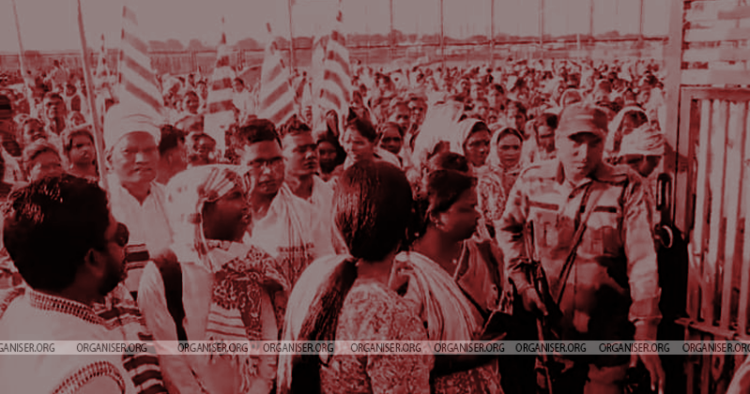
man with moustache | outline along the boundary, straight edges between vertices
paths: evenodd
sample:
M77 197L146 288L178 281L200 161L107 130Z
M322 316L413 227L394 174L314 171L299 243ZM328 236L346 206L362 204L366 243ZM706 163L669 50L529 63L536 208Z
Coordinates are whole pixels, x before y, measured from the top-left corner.
M311 129L294 118L287 126L282 139L283 152L286 163L286 183L294 195L312 204L312 210L317 219L312 223L319 227L314 231L315 241L321 255L334 254L331 242L333 231L332 215L333 187L315 175L318 168L318 150Z
M64 175L56 178L47 178L14 192L4 218L4 243L11 258L27 285L16 288L0 299L0 338L13 341L113 341L132 342L152 339L142 325L136 305L118 286L124 274L124 248L128 241L128 230L110 214L106 193L95 184L74 176ZM95 393L110 394L165 393L158 363L153 356L143 353L62 355L50 353L38 353L17 357L0 357L0 376L4 392L25 393Z
M652 236L645 185L642 178L628 167L612 167L603 162L603 142L607 128L607 115L600 107L577 102L563 111L555 137L557 159L533 164L521 174L510 193L498 230L498 243L503 249L507 273L526 309L544 317L547 339L574 340L655 341L661 315L659 309L660 292L655 248ZM658 355L634 354L630 356L596 356L554 357L564 371L553 379L554 392L622 393L628 368L641 361L650 374L652 391L664 389L664 373ZM538 284L548 281L548 290ZM547 281L539 279L542 272Z
M104 126L104 140L108 164L111 169L108 184L114 217L130 229L131 241L127 248L126 265L127 278L124 284L136 299L142 271L152 255L168 247L172 241L172 236L165 207L165 198L163 188L155 182L159 163L158 145L160 141L161 132L154 117L141 113L136 113L121 105L117 105L111 108L106 115Z
M310 225L315 219L312 207L308 202L296 196L284 181L286 169L281 141L272 122L266 119L256 119L239 129L239 141L241 145L238 150L241 164L245 168L247 180L251 186L251 191L249 196L253 219L252 242L274 257L279 264L278 270L292 287L302 272L313 260L322 255L316 249L314 229Z
M67 128L67 111L65 103L62 97L57 93L48 92L44 97L43 102L43 111L45 123L45 130L48 135L57 137L59 139L60 137Z

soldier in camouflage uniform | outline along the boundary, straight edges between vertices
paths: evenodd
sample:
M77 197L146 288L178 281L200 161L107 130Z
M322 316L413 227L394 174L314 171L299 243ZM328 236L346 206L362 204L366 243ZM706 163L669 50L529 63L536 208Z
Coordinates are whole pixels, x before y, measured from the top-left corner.
M555 337L547 339L572 340L624 340L655 341L660 314L658 306L660 297L655 249L642 178L628 167L612 167L602 161L603 143L606 135L607 115L599 108L581 103L568 106L563 112L556 136L557 159L533 164L520 175L511 192L498 231L498 241L505 255L505 267L525 308L556 319L544 319L551 324ZM640 354L632 356L600 356L554 357L561 370L552 386L565 385L554 392L622 393L629 365L639 359L650 373L652 387L663 390L664 374L658 356ZM552 291L540 296L531 262L538 262ZM574 235L580 226L584 226L577 245ZM571 261L566 275L562 270L567 260Z

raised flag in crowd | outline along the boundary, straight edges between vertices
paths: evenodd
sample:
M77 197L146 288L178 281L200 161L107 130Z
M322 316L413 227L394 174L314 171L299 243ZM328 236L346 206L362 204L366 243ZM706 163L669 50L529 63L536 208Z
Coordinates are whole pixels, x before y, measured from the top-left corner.
M224 133L235 120L233 100L232 82L235 77L235 73L230 66L230 58L231 48L227 45L226 38L226 34L222 32L222 36L218 51L216 63L210 80L207 103L207 112L205 116L205 132L211 136L217 143L216 150L223 151L225 147L225 140Z
M341 123L346 116L351 98L351 75L349 53L345 43L345 37L343 33L343 15L341 9L341 3L339 2L335 20L331 25L331 29L325 42L324 57L322 64L322 69L319 87L313 90L314 97L324 114L331 110L337 111ZM316 46L315 51L321 50Z
M147 42L141 37L135 8L126 2L123 8L123 23L120 59L120 83L119 99L120 103L135 112L145 112L157 117L162 114L163 104L163 98L158 86L155 74L152 69L149 55Z
M261 74L261 82L259 100L259 118L263 118L271 120L276 125L282 124L292 117L295 112L295 94L290 82L288 69L284 65L283 60L275 42L272 37L266 49ZM270 24L266 24L270 35L271 29Z

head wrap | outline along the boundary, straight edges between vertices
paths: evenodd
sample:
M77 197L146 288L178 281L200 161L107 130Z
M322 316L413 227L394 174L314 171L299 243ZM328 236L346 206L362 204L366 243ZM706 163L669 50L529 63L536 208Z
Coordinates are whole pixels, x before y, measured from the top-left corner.
M494 132L491 142L489 161L491 168L495 169L499 169L503 171L513 172L519 169L523 160L519 160L519 163L514 168L504 169L502 168L498 154L498 146L501 138L507 135L516 135L520 140L523 147L524 140L520 131L510 127L501 127Z
M663 156L665 148L664 146L665 142L663 133L656 129L648 123L637 128L631 133L623 137L620 149L618 156L632 155L655 156Z
M264 301L262 288L272 282L276 288L286 290L285 280L274 269L273 259L256 247L237 242L206 240L203 229L203 211L206 203L215 202L238 187L247 191L245 182L234 166L222 165L209 165L191 168L175 176L167 186L167 209L175 235L172 249L181 264L192 263L197 264L213 274L214 281L205 340L218 341L273 340L278 334L275 324L266 324L274 314L274 306ZM252 356L246 355L230 355L242 382L241 392L248 392L254 380L260 378Z
M125 136L134 132L147 132L153 136L157 145L160 141L161 134L159 126L159 121L157 117L152 115L131 111L126 107L121 104L111 107L106 114L103 129L105 149L110 150Z
M434 153L435 149L440 142L448 142L452 141L458 128L459 119L463 112L463 104L452 100L445 103L428 107L427 113L420 132L416 138L414 144L414 151L412 157L412 162L416 165L422 165L426 164L429 156ZM463 154L462 150L458 153Z
M635 106L630 106L622 109L613 119L609 124L609 129L605 143L605 155L610 158L618 154L615 151L615 146L618 140L621 140L622 136L620 133L620 129L622 125L625 116L631 113L636 112L640 113L648 119L647 113L642 108Z
M478 119L472 118L468 118L458 123L458 131L451 134L450 144L450 148L451 152L459 154L464 155L464 144L471 134L475 126L479 123L485 124L484 122Z

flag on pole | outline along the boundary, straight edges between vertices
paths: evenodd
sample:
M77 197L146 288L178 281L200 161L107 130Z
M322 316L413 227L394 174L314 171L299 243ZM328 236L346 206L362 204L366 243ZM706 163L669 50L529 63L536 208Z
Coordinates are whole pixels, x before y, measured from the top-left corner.
M351 72L348 49L345 44L345 39L343 31L343 15L341 9L341 3L339 0L335 21L332 25L325 48L325 56L322 68L322 78L318 88L313 91L314 97L324 114L331 110L336 111L339 117L339 122L342 127L347 116L351 98Z
M206 112L204 123L204 129L206 133L216 140L216 149L222 152L225 148L225 133L229 126L235 122L232 83L235 75L230 65L230 59L231 49L227 44L226 39L226 35L223 31L218 49L217 60L210 80Z
M267 119L279 126L286 122L295 113L295 94L289 80L289 73L283 63L283 60L272 37L271 37L264 56L261 74L261 81L259 99L259 117ZM266 24L270 35L271 29L270 24Z
M120 58L120 85L119 100L129 111L142 113L161 118L163 106L163 99L157 83L156 76L151 67L151 62L148 52L148 47L145 40L141 37L135 9L126 2L123 8L123 23Z
M101 78L105 78L109 76L109 71L106 64L106 53L105 40L105 36L103 33L101 36L101 44L99 49L98 58L97 68L95 73L95 77Z
M316 27L316 32L313 43L313 48L311 68L311 96L313 111L313 125L309 125L316 131L325 127L325 114L320 106L318 98L322 90L324 73L325 73L324 65L326 54L326 45L328 38L327 32L324 31L323 24L320 20Z

